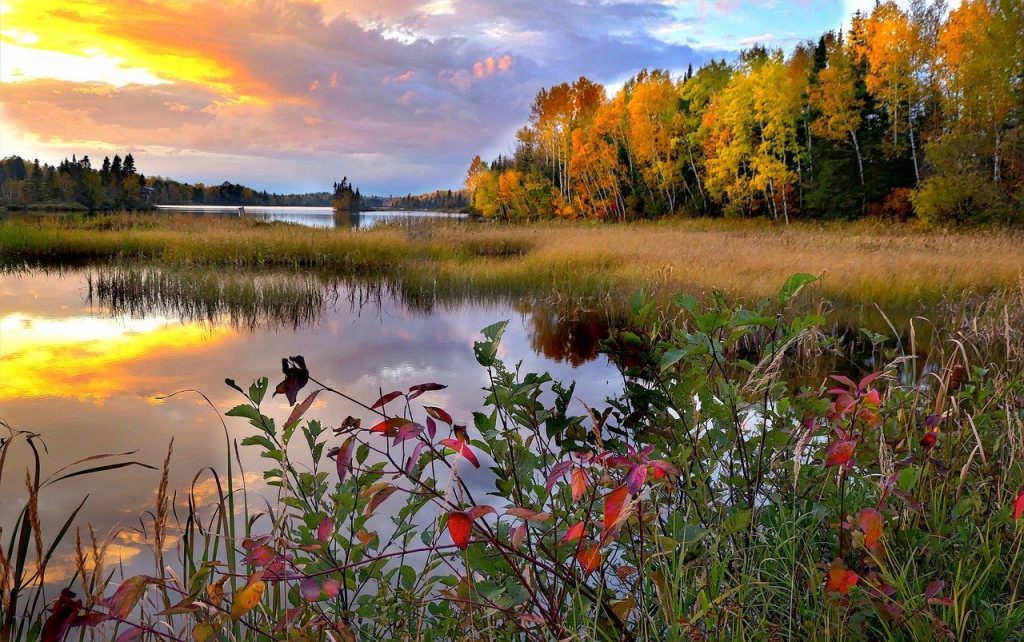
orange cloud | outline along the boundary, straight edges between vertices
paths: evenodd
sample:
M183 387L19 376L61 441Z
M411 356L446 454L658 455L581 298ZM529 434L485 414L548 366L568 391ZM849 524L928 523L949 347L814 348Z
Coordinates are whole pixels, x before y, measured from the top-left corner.
M5 0L3 51L1 59L16 59L17 63L4 62L5 82L43 78L55 78L77 82L98 81L120 86L129 83L193 83L214 89L230 100L254 102L284 101L301 102L301 97L286 95L257 76L245 59L244 50L230 34L254 35L269 31L269 21L248 3L193 0L166 3L113 0L96 3L89 0Z

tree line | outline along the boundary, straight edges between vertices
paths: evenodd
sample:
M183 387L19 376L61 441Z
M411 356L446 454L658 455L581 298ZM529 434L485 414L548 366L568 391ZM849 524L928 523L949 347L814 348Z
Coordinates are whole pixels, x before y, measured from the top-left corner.
M30 162L16 155L0 159L0 203L7 206L79 206L93 210L145 209L155 204L176 205L331 206L334 194L328 191L300 194L283 195L260 190L228 181L216 185L192 184L157 176L147 177L137 170L132 153L127 153L123 158L119 155L104 158L99 168L94 168L88 155L65 159L55 166L35 160Z
M475 157L465 180L475 210L485 216L527 220L548 217L631 220L677 215L767 216L784 223L800 217L915 216L933 223L1021 221L1024 212L1024 0L967 0L948 13L944 3L914 0L907 11L890 1L878 3L870 14L855 13L847 33L829 32L788 54L758 46L742 51L735 62L713 61L678 78L663 70L641 71L610 97L602 86L584 77L539 91L527 126L518 131L515 152L488 162Z

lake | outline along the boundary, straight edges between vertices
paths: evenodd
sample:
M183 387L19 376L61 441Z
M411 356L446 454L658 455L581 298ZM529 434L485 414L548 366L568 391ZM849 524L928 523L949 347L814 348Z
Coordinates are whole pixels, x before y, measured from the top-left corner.
M136 460L159 468L173 437L170 487L177 492L176 509L184 520L186 493L195 476L208 466L223 472L227 456L221 414L243 400L223 382L229 376L244 386L260 376L269 376L272 388L281 378L281 357L303 354L313 376L368 403L384 392L434 380L449 386L422 399L448 409L458 421L469 422L482 404L486 373L474 360L472 345L480 329L498 320L511 320L502 345L502 357L523 361L524 371L549 370L556 379L577 381L577 398L596 405L622 387L619 372L595 350L605 328L591 323L566 321L542 305L529 302L468 301L456 304L410 303L386 289L314 280L296 286L283 274L284 287L306 287L297 308L235 310L161 296L115 297L101 287L111 272L85 268L60 271L24 271L0 275L0 416L15 429L41 433L49 453L43 457L44 476L86 455L138 451L115 461ZM124 530L111 549L112 559L124 562L126 574L152 572L152 560L136 534L142 514L152 508L160 471L131 467L63 481L47 489L40 502L40 517L48 536L52 536L84 495L90 495L77 523L91 523L100 537L116 527ZM23 470L31 461L29 449L20 443L11 451L0 487L0 524L13 524L24 503ZM370 420L369 412L323 395L306 416L337 427L348 414ZM258 491L266 463L251 448L241 449L247 481ZM264 410L281 424L290 411L286 401L280 396L264 401ZM66 581L73 571L68 552L48 572L48 581ZM226 418L228 430L237 440L251 434L245 420ZM207 473L196 481L198 497L210 497L214 487ZM190 388L205 393L220 412L214 412L197 393L185 393L162 401L162 396Z
M335 212L331 207L276 207L244 206L242 215L238 213L241 208L234 206L182 206L156 205L159 211L228 216L242 216L272 222L284 222L319 228L344 228L367 229L383 223L391 223L412 220L461 219L466 215L453 212L396 210L353 212Z

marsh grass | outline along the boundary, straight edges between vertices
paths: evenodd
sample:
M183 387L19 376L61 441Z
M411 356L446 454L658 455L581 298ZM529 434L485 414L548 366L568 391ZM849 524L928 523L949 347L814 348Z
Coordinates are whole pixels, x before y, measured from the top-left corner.
M819 295L840 302L872 301L882 306L937 302L943 295L968 293L983 294L1017 283L1024 269L1024 232L1011 229L944 230L874 222L802 223L780 228L763 221L708 219L622 225L553 222L526 226L479 223L432 222L419 225L387 225L368 230L318 229L239 218L154 214L119 214L107 216L11 217L0 223L0 249L5 265L127 259L165 265L312 270L338 275L396 279L412 290L442 290L450 294L500 292L506 294L541 293L580 300L627 293L639 288L663 299L678 291L700 294L716 288L738 296L766 297L789 273L804 272L820 276Z

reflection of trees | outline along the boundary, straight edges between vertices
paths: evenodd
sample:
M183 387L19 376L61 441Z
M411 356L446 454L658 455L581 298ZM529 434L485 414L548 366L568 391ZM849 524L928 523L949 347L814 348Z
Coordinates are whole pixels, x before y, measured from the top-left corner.
M531 303L518 306L519 311L529 316L529 336L533 349L548 358L557 361L567 362L576 367L596 358L599 352L599 343L609 335L610 322L607 313L573 311L569 313L564 313L550 306L540 303Z

